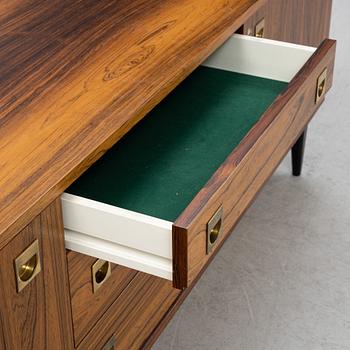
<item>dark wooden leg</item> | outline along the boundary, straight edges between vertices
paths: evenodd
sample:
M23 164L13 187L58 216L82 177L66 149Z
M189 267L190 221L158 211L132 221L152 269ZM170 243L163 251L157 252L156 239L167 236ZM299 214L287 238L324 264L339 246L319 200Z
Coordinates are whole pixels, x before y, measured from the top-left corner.
M307 128L306 128L294 145L292 148L292 172L294 176L300 176L301 174L303 162L304 154L306 139L307 132Z

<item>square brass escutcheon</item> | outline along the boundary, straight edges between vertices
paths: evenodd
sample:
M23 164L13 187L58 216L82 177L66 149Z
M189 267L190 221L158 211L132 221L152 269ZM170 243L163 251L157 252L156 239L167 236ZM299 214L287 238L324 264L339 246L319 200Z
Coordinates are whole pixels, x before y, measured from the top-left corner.
M219 236L221 232L223 225L223 207L221 206L212 217L207 224L207 251L206 253L208 254L212 252L213 248L216 244Z
M264 18L258 22L255 27L255 37L260 38L264 38L265 34L265 20Z
M317 81L316 94L315 103L318 103L324 96L326 92L327 76L327 67L321 74L318 78Z
M39 243L37 239L20 255L15 259L14 263L16 278L17 288L17 292L21 291L38 275L41 270L40 254L39 247Z
M111 263L105 260L99 259L92 265L92 279L93 293L96 293L103 284L107 281L111 274Z

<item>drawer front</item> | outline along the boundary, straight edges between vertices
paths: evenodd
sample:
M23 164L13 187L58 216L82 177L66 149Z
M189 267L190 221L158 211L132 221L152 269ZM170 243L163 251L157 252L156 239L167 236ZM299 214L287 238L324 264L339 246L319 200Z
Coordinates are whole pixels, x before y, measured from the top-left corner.
M80 343L83 338L117 298L136 275L137 271L115 264L111 264L106 261L101 261L89 256L81 254L71 251L67 251L67 257L73 321L74 334L74 338L76 346Z
M248 35L258 36L262 34L266 38L305 45L318 46L323 40L329 36L330 23L332 6L332 0L315 0L311 1L303 0L269 0L254 13L244 24L240 29L240 33ZM263 30L261 30L261 24L263 24ZM300 13L305 13L301 17Z
M139 272L137 275L125 289L117 300L113 303L87 336L86 336L78 347L79 350L88 350L103 349L103 346L111 339L115 339L115 348L133 350L141 349L148 338L157 326L163 319L173 304L180 294L179 290L173 288L170 281Z
M52 350L73 349L73 335L68 285L68 280L60 202L58 198L17 235L7 246L0 250L0 349L14 350L19 349Z
M323 98L316 103L316 88L318 79L326 69L328 74L325 88L326 92L330 89L332 82L336 42L326 39L290 83L287 88L274 102L250 131L240 144L231 154L206 185L198 194L175 223L173 229L174 285L184 288L190 285L219 248L244 212L302 132L314 114ZM222 207L222 224L221 231L211 252L207 255L207 224L218 209Z

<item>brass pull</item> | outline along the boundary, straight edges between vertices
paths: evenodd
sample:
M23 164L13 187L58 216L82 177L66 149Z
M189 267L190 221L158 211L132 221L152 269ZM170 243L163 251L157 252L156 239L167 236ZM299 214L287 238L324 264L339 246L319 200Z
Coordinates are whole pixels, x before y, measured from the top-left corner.
M263 38L265 34L265 20L264 18L256 24L255 29L255 36L259 38Z
M223 225L223 207L220 207L217 211L212 217L209 221L207 225L207 254L211 253L217 241L222 229Z
M317 103L322 99L326 92L327 74L327 67L321 74L318 78L317 82L316 93L316 97L315 102Z
M115 348L116 343L115 338L116 337L112 336L107 343L103 346L102 350L114 350Z
M15 260L14 262L16 278L17 286L17 292L21 291L30 283L41 270L40 254L39 249L39 243L37 239L19 256Z
M100 259L98 259L92 266L92 275L93 293L96 293L101 286L103 285L110 276L111 274L111 266L110 262Z

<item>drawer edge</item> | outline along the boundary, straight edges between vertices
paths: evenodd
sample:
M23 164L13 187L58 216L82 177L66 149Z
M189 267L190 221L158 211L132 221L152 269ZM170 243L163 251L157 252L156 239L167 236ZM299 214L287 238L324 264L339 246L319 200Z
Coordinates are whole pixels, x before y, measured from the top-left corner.
M65 229L80 233L103 240L108 241L143 252L162 257L168 259L172 259L172 223L164 220L124 209L93 200L65 193L61 196L64 225Z
M65 230L65 239L66 249L72 250L76 252L91 256L143 272L169 280L172 280L173 271L172 264L172 259L168 259L149 253L134 249L106 240L94 237L78 232L66 229Z

